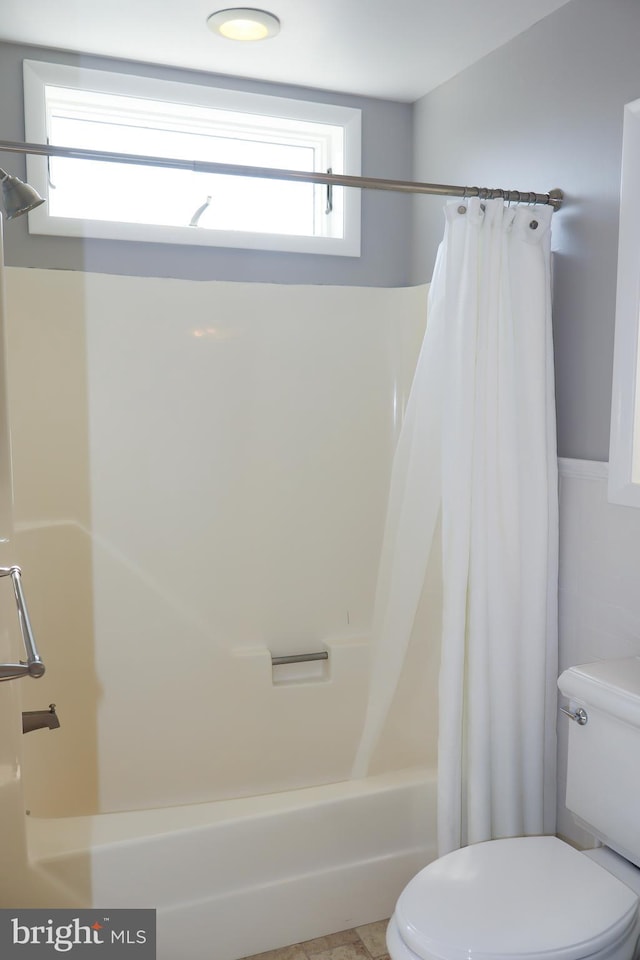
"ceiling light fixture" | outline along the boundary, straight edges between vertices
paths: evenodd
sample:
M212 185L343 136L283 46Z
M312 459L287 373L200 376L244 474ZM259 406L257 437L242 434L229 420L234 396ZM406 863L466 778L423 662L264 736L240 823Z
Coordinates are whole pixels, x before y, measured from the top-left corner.
M228 39L240 41L254 41L266 39L274 36L280 31L280 22L278 18L269 12L257 9L242 8L230 8L218 11L208 17L207 24L212 31Z

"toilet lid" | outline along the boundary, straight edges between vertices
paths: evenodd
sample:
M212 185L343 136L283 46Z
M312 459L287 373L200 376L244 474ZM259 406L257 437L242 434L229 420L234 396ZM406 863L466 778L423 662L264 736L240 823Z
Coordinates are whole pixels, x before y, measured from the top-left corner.
M565 960L576 960L617 941L630 931L637 915L638 899L631 889L584 855L553 836L498 840L472 845L438 859L424 869L409 883L398 900L395 916L398 932L408 947L423 960L549 960L556 955Z

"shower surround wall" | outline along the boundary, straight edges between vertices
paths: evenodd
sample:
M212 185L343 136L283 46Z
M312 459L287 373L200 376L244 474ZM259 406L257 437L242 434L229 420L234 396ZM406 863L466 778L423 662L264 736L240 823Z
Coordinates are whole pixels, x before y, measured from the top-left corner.
M35 816L61 816L182 804L285 790L348 778L362 722L369 669L367 640L392 452L425 322L426 288L382 289L199 282L8 268L9 402L13 447L17 560L28 573L31 613L49 669L39 684L23 685L25 710L55 701L62 725L53 735L24 738L27 805ZM373 772L435 761L424 731L435 728L433 646L413 653ZM270 656L327 649L329 662L272 669Z

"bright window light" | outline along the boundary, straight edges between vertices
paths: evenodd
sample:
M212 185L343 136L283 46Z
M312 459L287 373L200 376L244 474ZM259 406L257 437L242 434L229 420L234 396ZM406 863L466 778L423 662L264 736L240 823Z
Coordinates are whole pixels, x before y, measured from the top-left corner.
M268 97L25 60L25 113L28 139L63 147L311 172L359 173L360 111L328 105ZM29 157L28 178L48 201L39 217L30 217L30 231L36 233L207 245L222 245L359 256L359 191L333 187L331 204L327 204L327 186L208 173L164 167L61 158Z

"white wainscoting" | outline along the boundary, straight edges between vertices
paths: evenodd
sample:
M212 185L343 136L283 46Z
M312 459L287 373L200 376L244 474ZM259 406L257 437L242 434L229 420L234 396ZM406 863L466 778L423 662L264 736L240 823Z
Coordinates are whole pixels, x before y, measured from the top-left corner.
M560 458L559 463L560 522L559 621L559 670L575 664L621 657L640 655L640 512L636 508L612 504L607 499L608 463ZM558 725L559 770L558 785L559 807L559 832L581 844L588 842L586 836L574 824L564 805L566 758L566 721L560 714Z

